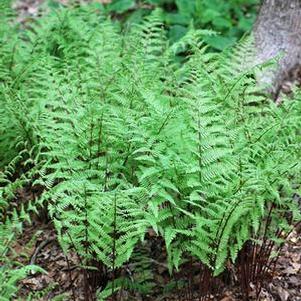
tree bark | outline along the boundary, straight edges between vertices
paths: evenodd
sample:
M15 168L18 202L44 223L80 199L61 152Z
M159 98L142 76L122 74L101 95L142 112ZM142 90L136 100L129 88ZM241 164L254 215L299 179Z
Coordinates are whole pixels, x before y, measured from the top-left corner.
M260 77L260 82L269 85L269 90L273 95L276 98L280 91L282 83L287 80L290 79L294 80L293 75L301 66L301 0L263 0L260 12L254 27L254 33L257 56L259 63L266 61L280 54L284 55L280 60L277 69L273 71L265 73Z

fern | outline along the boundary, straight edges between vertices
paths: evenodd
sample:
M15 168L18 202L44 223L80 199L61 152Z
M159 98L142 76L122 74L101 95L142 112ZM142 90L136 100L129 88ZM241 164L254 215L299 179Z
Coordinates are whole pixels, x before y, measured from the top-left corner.
M1 41L6 41L0 49L0 97L1 218L4 224L14 220L20 225L42 206L46 206L57 230L59 242L66 254L73 248L81 259L82 268L102 265L111 284L99 296L109 295L122 288L119 272L131 261L136 259L137 250L150 228L165 240L170 273L192 257L203 263L216 275L223 271L228 260L235 262L237 255L247 241L260 234L260 223L266 218L270 206L277 205L278 210L272 215L273 225L282 224L284 231L289 231L289 221L282 212L292 211L292 222L300 219L299 210L292 197L300 185L300 95L278 107L261 94L255 79L258 72L266 66L252 66L252 40L244 40L234 49L223 54L210 53L202 40L204 35L213 35L211 31L196 31L192 29L177 44L169 45L159 9L141 23L121 33L117 25L100 13L96 4L70 8L60 8L32 24L30 29L17 31L11 20L8 2L3 1L6 10L1 10ZM10 204L18 189L29 185L43 187L42 196L13 211ZM182 65L177 62L177 56L184 52L188 54ZM103 291L105 283L100 283L98 289ZM126 279L129 288L136 285ZM275 239L272 230L268 237Z

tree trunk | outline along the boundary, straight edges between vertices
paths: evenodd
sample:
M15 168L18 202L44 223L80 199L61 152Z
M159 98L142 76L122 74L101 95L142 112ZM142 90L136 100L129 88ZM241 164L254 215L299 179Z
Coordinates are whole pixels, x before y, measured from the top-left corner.
M263 62L272 58L282 53L283 56L280 60L279 65L276 70L266 73L261 76L260 81L270 86L269 90L276 99L283 84L287 80L295 80L294 75L301 65L301 0L264 0L258 17L254 27L254 33L258 62Z

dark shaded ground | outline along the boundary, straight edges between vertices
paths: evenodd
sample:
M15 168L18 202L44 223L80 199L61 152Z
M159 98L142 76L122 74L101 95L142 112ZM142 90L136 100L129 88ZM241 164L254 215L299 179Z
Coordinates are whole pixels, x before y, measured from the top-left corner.
M47 273L44 274L40 273L30 275L20 283L19 300L26 300L26 297L32 296L32 300L53 300L54 297L63 297L59 300L71 300L72 292L72 287L76 290L77 300L84 300L82 291L83 286L81 283L83 279L82 274L79 268L79 263L74 253L68 254L68 261L58 243L54 229L50 223L46 225L41 223L34 222L32 226L27 226L23 234L15 244L14 250L19 256L16 260L25 264L34 264L43 268ZM37 239L32 246L32 238Z
M32 296L32 300L73 300L72 296L75 295L75 300L79 301L84 300L83 283L83 273L79 266L79 261L75 253L69 254L67 259L60 247L56 239L56 235L51 223L46 225L40 222L34 222L33 225L25 227L24 233L15 244L14 249L17 255L14 259L25 264L32 263L40 266L47 271L47 275L39 273L30 275L20 283L19 300L26 300L26 297ZM272 282L265 284L261 294L260 301L301 301L301 240L300 235L295 232L290 235L287 243L283 249L276 270L276 274ZM166 280L168 273L165 263L160 258L152 263L154 279L157 288L154 292L154 296L142 296L136 295L129 300L152 300L154 301L165 300L158 290L162 289L166 284ZM212 300L221 301L242 301L238 287L230 285L231 286L225 286L220 297L213 297ZM180 300L171 291L168 300Z
M276 270L276 274L272 282L266 285L266 287L263 291L262 295L266 297L261 300L292 301L301 301L301 242L300 233L294 232L290 237L287 243L282 250L282 254L279 259Z

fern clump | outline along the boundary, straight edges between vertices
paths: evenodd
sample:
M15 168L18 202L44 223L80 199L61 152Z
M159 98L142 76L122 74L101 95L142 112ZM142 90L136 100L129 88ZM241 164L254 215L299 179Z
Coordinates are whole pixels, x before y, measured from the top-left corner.
M273 222L288 231L290 224L282 211L292 212L292 221L300 219L299 210L292 197L300 185L300 95L278 107L259 91L254 76L264 66L252 66L251 41L244 41L230 52L219 54L209 53L201 38L211 32L192 30L176 44L169 44L158 9L142 23L122 32L116 24L102 15L96 4L82 7L62 8L37 21L24 31L17 31L12 25L8 28L12 33L5 47L1 47L0 86L1 137L0 141L2 205L6 209L18 186L37 185L44 188L43 194L26 207L27 211L38 206L46 206L56 228L61 246L65 252L74 249L82 260L82 266L87 267L98 261L106 272L114 274L130 260L150 228L165 241L170 271L177 269L189 256L198 259L217 275L223 271L228 260L234 261L244 244L260 231L260 224L273 203L280 209L273 216ZM175 58L183 52L188 53L187 59L180 66ZM7 54L13 46L14 54L9 61ZM1 39L5 41L6 35L1 28ZM98 287L104 290L105 282ZM118 288L113 283L112 292ZM3 221L11 219L9 214Z

